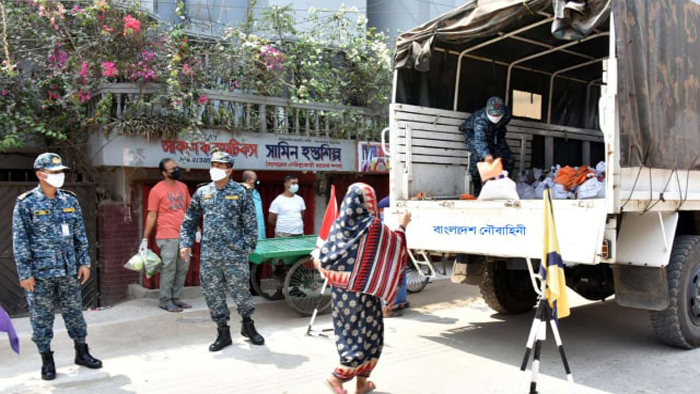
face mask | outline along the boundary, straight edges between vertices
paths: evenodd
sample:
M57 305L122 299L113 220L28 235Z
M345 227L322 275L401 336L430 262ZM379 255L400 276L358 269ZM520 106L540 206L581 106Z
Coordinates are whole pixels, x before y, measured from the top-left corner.
M299 189L299 185L298 184L294 184L292 185L291 185L289 190L290 192L295 194L297 193Z
M227 174L226 170L221 169L217 168L210 168L210 174L212 181L218 181L224 179L227 175Z
M495 124L499 122L502 119L503 115L495 116L494 116L487 114L488 119L493 123Z
M180 169L178 169L169 174L171 178L175 180L179 180L181 176L181 172Z
M45 181L50 185L53 187L57 188L61 188L63 186L65 179L65 175L64 173L61 173L57 174L46 174L46 176Z

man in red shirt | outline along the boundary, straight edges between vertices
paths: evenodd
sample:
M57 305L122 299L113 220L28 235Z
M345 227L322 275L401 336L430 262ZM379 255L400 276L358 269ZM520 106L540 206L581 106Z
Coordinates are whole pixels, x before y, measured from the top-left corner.
M159 307L170 312L180 312L185 308L191 308L190 304L180 301L190 263L179 255L179 236L180 228L191 199L187 186L183 183L178 181L181 175L177 162L169 158L163 158L159 165L163 178L150 192L147 205L148 213L140 251L145 251L148 246L148 240L155 226L156 229L156 243L160 250L162 265L160 276L160 288Z

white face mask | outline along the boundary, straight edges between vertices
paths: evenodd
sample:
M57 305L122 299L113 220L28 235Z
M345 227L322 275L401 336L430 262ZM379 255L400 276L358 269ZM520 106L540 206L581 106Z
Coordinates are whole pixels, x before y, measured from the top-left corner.
M503 115L495 116L494 116L487 114L488 119L494 124L497 124L503 117Z
M227 170L216 168L210 168L210 174L212 181L218 181L224 179L227 175Z
M61 173L57 174L45 174L46 178L44 179L47 183L53 187L57 188L61 188L63 186L65 179L65 175L64 173Z

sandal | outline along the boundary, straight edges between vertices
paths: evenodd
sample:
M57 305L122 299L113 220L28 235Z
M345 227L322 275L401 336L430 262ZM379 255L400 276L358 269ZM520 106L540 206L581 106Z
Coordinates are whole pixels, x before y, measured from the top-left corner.
M371 392L375 390L376 388L376 384L375 386L374 382L367 380L367 389L364 391L359 391L361 390L356 391L356 394L366 394Z
M325 384L329 387L334 394L348 394L347 391L342 388L333 386L330 380L325 380Z
M165 310L169 312L182 312L183 309L172 303L167 303L169 304L159 305L160 308Z

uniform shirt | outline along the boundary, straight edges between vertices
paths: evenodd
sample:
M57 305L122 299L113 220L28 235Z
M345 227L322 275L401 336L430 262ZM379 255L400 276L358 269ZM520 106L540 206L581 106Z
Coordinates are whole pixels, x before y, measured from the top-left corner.
M295 194L293 197L287 197L281 194L272 202L269 211L278 215L277 216L275 231L277 233L285 233L299 235L304 233L304 227L301 212L305 210L306 208L303 198Z
M160 181L151 189L148 199L148 211L157 211L156 235L156 239L175 239L179 238L180 227L184 218L186 210L190 203L191 198L186 185L182 182L176 181L175 185L170 186L164 181Z
M180 235L180 243L182 248L192 248L196 230L201 218L203 217L202 246L201 253L205 256L215 253L237 252L249 254L254 251L257 243L257 228L254 205L251 194L236 182L229 181L222 189L218 189L214 182L202 186L195 192L182 224Z
M464 133L469 150L478 154L477 161L481 161L485 156L492 155L496 152L501 152L506 150L510 151L509 147L506 140L507 126L511 119L511 114L507 107L505 113L498 123L494 124L488 118L485 108L475 111L458 129Z
M53 199L47 197L39 186L19 196L17 199L13 214L13 250L20 281L31 278L44 279L73 275L77 274L78 266L90 266L88 243L85 231L81 209L77 199L72 192L58 189Z

